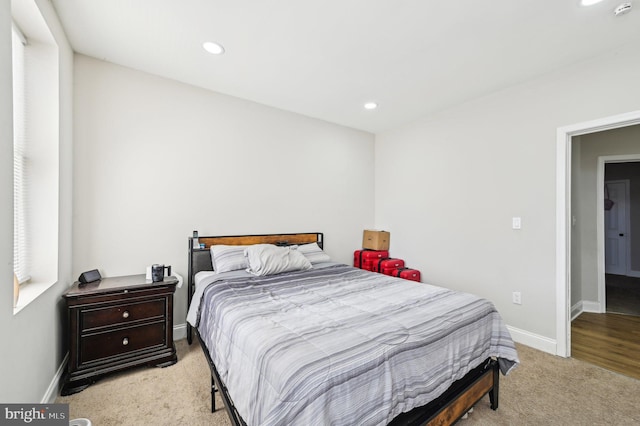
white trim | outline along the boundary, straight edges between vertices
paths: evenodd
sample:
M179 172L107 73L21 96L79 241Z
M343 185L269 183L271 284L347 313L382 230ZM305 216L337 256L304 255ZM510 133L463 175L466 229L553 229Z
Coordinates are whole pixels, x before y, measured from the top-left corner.
M581 313L586 312L592 312L597 314L601 313L600 310L600 302L596 302L589 300L582 300L577 303L571 307L571 321L577 318Z
M626 274L628 277L631 270L631 264L632 260L631 253L632 231L631 222L631 182L629 179L625 179L626 184L625 203L626 213L625 211L626 221ZM640 161L640 155L637 155L638 160Z
M571 309L571 321L575 320L581 313L587 312L600 313L599 311L600 307L600 303L596 301L578 301Z
M13 314L16 315L23 309L54 285L57 284L57 281L49 282L35 282L31 281L20 285L19 294L17 305L13 309Z
M629 270L627 275L630 277L640 278L640 271L634 270Z
M570 208L571 172L571 137L568 131L560 127L557 132L557 142L556 147L557 153L556 174L557 178L556 185L556 299L556 355L566 357L570 356L570 313L568 307L571 299L570 294L570 259L571 247L570 228L566 225L571 223L568 217L571 212Z
M602 313L600 310L601 304L597 301L582 301L582 312L598 313Z
M20 27L16 24L14 20L12 20L12 27L23 46L29 45L28 44L28 42L23 32Z
M606 272L605 257L606 253L605 242L604 208L597 208L596 217L597 247L597 267L598 299L600 306L599 313L606 313L606 281L605 276ZM597 206L603 206L604 202L605 168L605 164L610 163L622 163L627 162L640 161L640 154L604 156L598 157L596 181L597 182L596 201ZM626 212L626 232L627 236L626 243L626 266L625 275L629 275L631 264L631 241L630 208L630 182L628 179L616 180L620 182L625 182Z
M508 325L507 327L514 341L544 352L555 354L557 345L556 341L552 339L520 329Z
M69 356L69 353L67 352L50 383L40 403L45 404L50 404L54 402L58 395L59 391L59 386L65 371Z
M598 119L557 128L556 157L556 339L557 343L556 354L565 357L570 357L570 299L571 286L570 273L571 262L570 227L566 226L570 223L571 177L571 141L574 136L640 124L640 111L633 111L627 113Z
M173 330L173 340L175 341L179 340L184 339L187 337L187 325L188 324L184 323L182 324L174 325Z
M640 277L640 271L635 271L631 269L631 260L632 262L631 251L632 232L631 225L631 200L630 189L631 183L629 179L619 179L626 183L626 191L625 195L626 199L626 234L628 238L626 240L627 249L626 258L627 267L625 273L628 276ZM598 158L597 181L599 186L603 187L605 182L605 176L604 169L606 163L619 163L640 162L640 154L630 154L626 155L602 156ZM601 223L599 216L597 226L603 227L597 231L604 239L604 212L600 212L602 219ZM597 200L598 205L603 205L604 195L603 198ZM602 246L598 245L598 249L602 248L603 253L605 252L603 239ZM602 160L602 175L600 175L600 170ZM603 282L604 280L604 272L603 273ZM604 266L603 271L605 271ZM604 265L604 257L603 264Z
M596 272L599 308L596 313L606 313L606 294L605 271L605 257L604 214L604 163L603 157L599 157L596 172L596 260Z
M572 321L576 318L582 313L583 313L583 303L581 300L571 307L571 321Z

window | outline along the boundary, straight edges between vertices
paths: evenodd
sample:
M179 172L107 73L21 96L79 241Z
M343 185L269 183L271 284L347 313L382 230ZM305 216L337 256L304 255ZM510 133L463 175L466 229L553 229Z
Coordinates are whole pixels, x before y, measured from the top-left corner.
M36 1L32 0L12 0L13 29L12 34L12 62L14 145L14 270L21 283L18 302L14 310L14 315L58 281L59 184L60 116L59 48Z

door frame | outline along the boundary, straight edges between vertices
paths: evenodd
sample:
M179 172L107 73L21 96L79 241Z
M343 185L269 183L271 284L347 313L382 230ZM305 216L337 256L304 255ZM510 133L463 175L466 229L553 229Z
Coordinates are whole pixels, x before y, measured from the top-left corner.
M571 354L571 329L570 325L571 317L571 243L571 171L571 164L572 138L576 136L640 124L640 110L592 120L557 128L556 139L556 355L568 358ZM601 203L605 202L602 187L598 189Z
M597 250L597 275L598 291L599 313L606 313L606 283L605 276L606 272L605 261L605 240L604 199L605 171L605 164L610 163L620 163L640 161L640 154L631 154L629 155L601 156L598 159L596 178L597 183L596 194L596 205L598 206L596 214ZM630 184L629 180L624 180L626 183L625 197L627 202L625 203L626 213L626 234L628 238L626 240L626 269L625 274L628 274L631 267L630 250L631 235L630 220Z

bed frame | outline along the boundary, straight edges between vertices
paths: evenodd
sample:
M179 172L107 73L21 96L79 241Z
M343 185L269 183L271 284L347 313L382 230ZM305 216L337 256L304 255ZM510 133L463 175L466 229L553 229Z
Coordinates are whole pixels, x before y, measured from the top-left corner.
M494 359L488 358L461 379L453 383L445 393L428 404L398 416L389 424L394 426L407 425L450 425L459 419L487 394L489 394L491 409L498 410L499 374L498 362ZM275 234L224 236L206 236L197 238L201 248L193 248L193 237L189 237L188 282L188 310L195 288L195 273L213 269L210 254L210 247L217 244L234 245L269 244L284 245L304 244L316 242L322 249L324 240L322 233L297 233L293 234ZM187 323L187 343L192 344L194 330L211 370L211 411L215 412L215 392L219 391L232 424L238 426L246 424L236 409L225 385L222 381L211 359L208 349L199 335L197 329L193 329L191 325Z

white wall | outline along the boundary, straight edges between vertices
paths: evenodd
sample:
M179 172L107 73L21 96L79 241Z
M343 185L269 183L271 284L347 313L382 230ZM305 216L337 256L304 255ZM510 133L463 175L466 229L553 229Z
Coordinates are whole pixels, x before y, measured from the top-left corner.
M180 275L187 276L187 239L194 229L205 235L319 231L325 233L326 250L335 260L350 263L353 249L359 248L363 228L373 225L374 139L373 135L212 92L80 55L75 56L74 228L73 274L98 267L105 276L142 273L150 263L171 264ZM185 286L177 291L175 324L185 323L187 290Z
M515 86L376 136L376 226L392 231L391 248L393 255L406 258L408 264L422 270L424 281L485 296L493 301L509 325L548 342L556 340L556 246L555 177L556 167L556 131L559 127L640 109L640 58L637 43L624 45L612 52L521 85ZM513 216L522 216L522 229L518 231L510 229ZM513 290L522 292L522 306L511 303Z
M11 79L3 77L0 81L0 256L0 275L5 285L0 285L0 335L2 339L2 350L0 399L3 403L16 402L38 402L56 397L58 383L52 382L67 350L63 325L65 319L61 294L71 282L71 228L72 112L72 87L73 55L50 2L36 0L59 46L60 110L59 139L60 183L58 221L59 242L58 249L58 272L57 283L14 316L11 309L13 297L12 282L13 240L12 109ZM0 76L11 76L11 19L10 2L0 2Z

